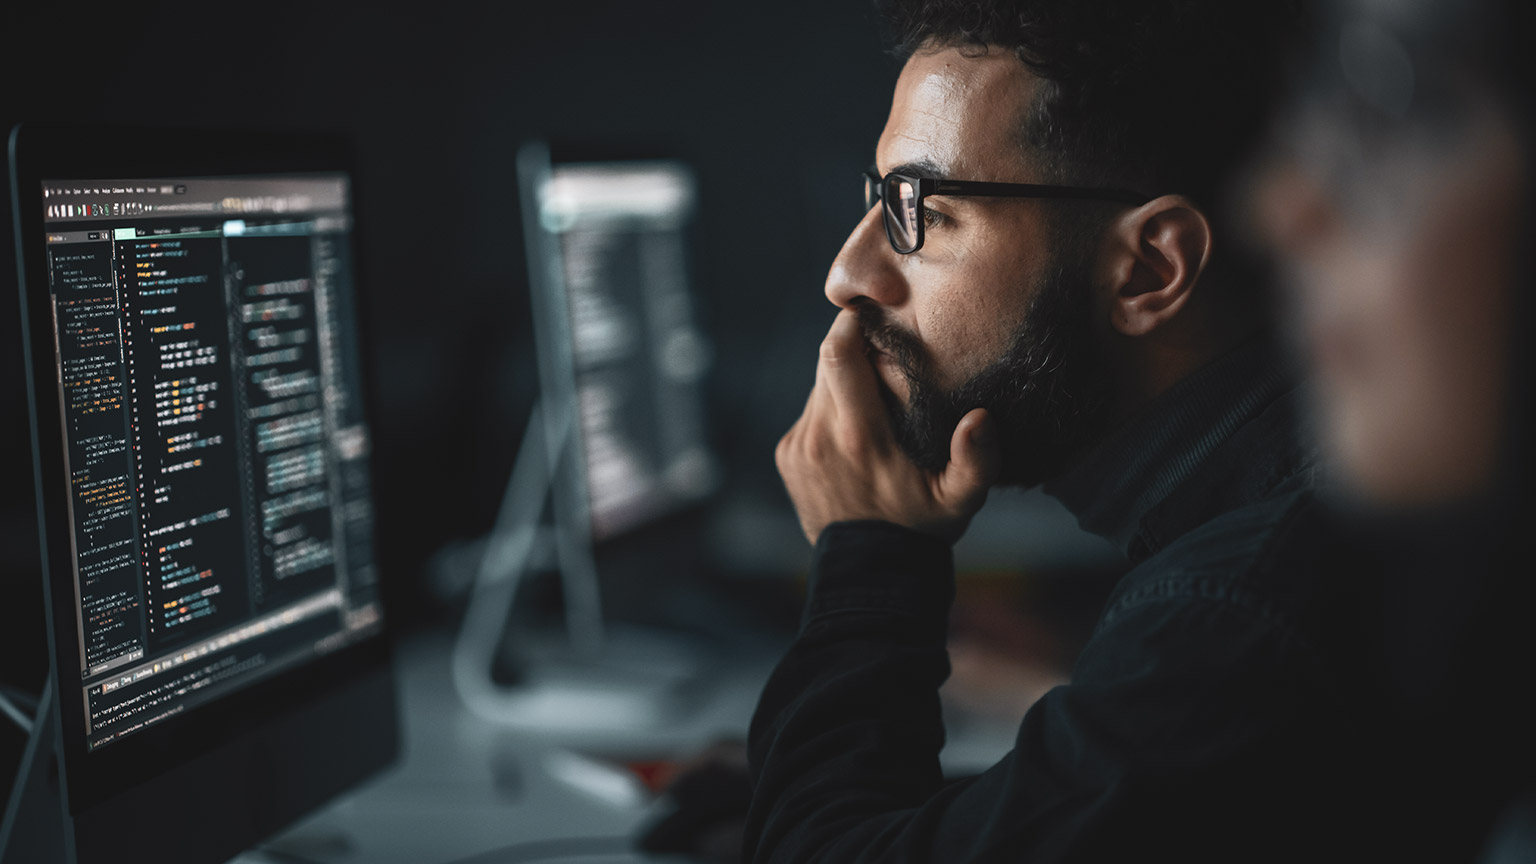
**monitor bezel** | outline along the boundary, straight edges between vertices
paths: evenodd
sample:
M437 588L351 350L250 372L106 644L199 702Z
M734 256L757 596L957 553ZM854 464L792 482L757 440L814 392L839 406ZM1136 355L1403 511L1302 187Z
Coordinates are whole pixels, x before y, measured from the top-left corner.
M90 753L86 746L76 627L67 484L59 481L64 464L64 428L56 379L46 265L43 182L50 179L78 180L337 173L356 179L351 143L344 137L320 133L178 128L142 128L23 124L12 130L9 145L18 275L41 550L53 684L59 703L61 779L69 812L76 816L110 802L119 807L136 788L247 738L254 740L273 728L302 729L306 711L315 716L315 736L333 736L342 730L324 727L348 713L373 718L369 726L355 731L367 755L348 766L349 774L366 762L368 774L389 763L398 753L398 724L387 609L380 630L290 672L266 678ZM379 685L364 689L370 704L317 710L328 695L364 679ZM358 183L349 182L354 226L350 241L355 287L364 284L357 247ZM371 419L374 383L364 362L362 403L364 417ZM368 357L365 320L357 321L360 355ZM348 785L361 777L315 779L318 786ZM268 824L286 823L302 813L283 813Z

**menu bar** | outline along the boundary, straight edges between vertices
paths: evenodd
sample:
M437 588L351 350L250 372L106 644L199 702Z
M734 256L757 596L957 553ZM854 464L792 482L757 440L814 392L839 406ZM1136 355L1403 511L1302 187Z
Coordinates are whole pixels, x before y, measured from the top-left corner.
M45 180L41 191L45 223L98 219L153 218L182 215L276 215L344 210L348 191L346 177L332 174L311 176L67 181Z

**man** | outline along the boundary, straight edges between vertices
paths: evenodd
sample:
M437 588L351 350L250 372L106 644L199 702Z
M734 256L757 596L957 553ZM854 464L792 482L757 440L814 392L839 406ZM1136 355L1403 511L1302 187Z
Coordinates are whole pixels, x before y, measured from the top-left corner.
M1350 682L1355 659L1349 589L1312 566L1312 456L1294 434L1296 388L1264 337L1261 296L1229 247L1221 196L1266 112L1274 22L1243 20L1224 2L912 2L888 4L906 56L868 185L872 206L832 264L825 293L838 308L804 414L779 444L776 461L817 559L800 635L766 686L749 737L755 788L744 845L751 861L1311 860L1347 848L1358 775L1367 769ZM943 739L937 689L947 673L944 625L954 586L950 550L995 483L1042 483L1090 529L1116 541L1135 566L1117 587L1068 685L1052 690L1026 714L1010 755L978 777L945 783L937 758Z
M1390 714L1380 734L1410 756L1391 766L1403 821L1423 826L1408 837L1409 854L1422 860L1471 861L1482 848L1488 861L1536 861L1536 719L1528 690L1536 664L1530 617L1536 596L1529 558L1531 524L1536 521L1530 443L1532 397L1530 255L1533 228L1532 58L1528 43L1536 13L1525 0L1422 0L1392 4L1330 0L1303 90L1271 152L1254 208L1295 293L1297 333L1315 373L1312 401L1321 443L1338 470L1340 546L1354 556L1357 572L1379 572L1381 680Z

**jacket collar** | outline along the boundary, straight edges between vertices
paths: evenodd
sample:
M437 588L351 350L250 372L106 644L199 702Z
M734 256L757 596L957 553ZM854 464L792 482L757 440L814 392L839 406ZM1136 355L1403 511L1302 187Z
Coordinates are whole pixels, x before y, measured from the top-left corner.
M1219 514L1264 497L1279 484L1311 468L1316 456L1298 440L1296 377L1268 340L1239 347L1186 377L1115 429L1103 440L1043 487L1074 514L1083 529L1107 538L1134 562L1148 558L1180 535Z

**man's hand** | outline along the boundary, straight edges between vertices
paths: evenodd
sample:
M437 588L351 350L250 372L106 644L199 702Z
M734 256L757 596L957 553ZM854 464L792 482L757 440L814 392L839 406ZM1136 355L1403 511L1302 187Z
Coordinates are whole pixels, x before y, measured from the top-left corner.
M802 416L781 440L776 450L776 462L808 539L814 544L827 524L839 521L877 519L898 524L955 542L984 502L999 469L1000 455L992 422L984 408L972 410L961 419L951 439L950 462L940 474L930 474L917 468L905 455L895 439L855 312L846 308L839 313L821 347L815 385Z

